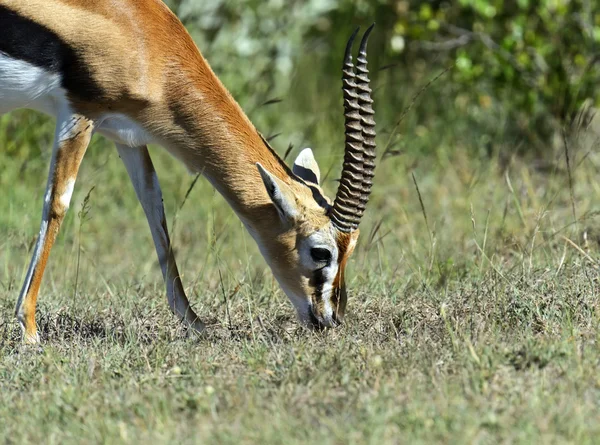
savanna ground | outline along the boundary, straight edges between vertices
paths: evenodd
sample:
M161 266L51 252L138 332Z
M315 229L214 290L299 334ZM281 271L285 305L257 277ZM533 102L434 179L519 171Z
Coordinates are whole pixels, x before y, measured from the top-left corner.
M172 219L173 236L186 288L196 309L210 324L205 335L199 337L180 327L168 310L149 232L116 152L97 139L88 162L84 163L71 212L55 248L42 291L38 319L43 345L31 348L20 344L13 308L37 228L44 178L31 176L46 167L46 159L31 159L31 165L3 161L0 221L4 233L0 250L2 331L0 346L0 432L2 441L99 442L161 441L243 443L321 443L496 442L594 442L600 429L598 257L597 213L600 191L596 178L600 160L591 147L572 167L572 189L565 160L557 160L555 172L542 174L515 160L502 174L497 159L476 162L458 154L426 164L402 156L381 161L376 187L360 243L349 269L350 310L344 327L318 334L296 326L292 310L239 221L205 182L200 180L180 207L193 178L161 151L153 150ZM23 112L16 119L32 118L42 140L49 142L51 123ZM27 138L10 130L14 115L2 118L2 131L12 133L18 143L27 143ZM410 172L416 175L424 212ZM89 210L81 212L87 194Z
M35 347L22 345L13 310L38 229L49 154L53 122L34 113L18 111L0 119L0 442L38 442L267 443L594 443L600 433L599 273L600 211L598 124L576 130L564 142L559 135L542 158L514 155L517 139L483 140L479 128L461 119L464 99L424 92L419 101L445 104L446 119L421 122L411 111L396 132L394 125L407 103L378 108L391 84L375 81L380 156L374 192L361 228L362 236L348 270L349 303L346 324L334 331L310 332L298 326L291 307L268 270L251 238L226 204L202 178L190 189L194 178L158 147L150 148L162 185L174 245L188 296L209 327L203 335L187 332L169 312L149 230L115 149L96 136L82 167L70 211L53 251L40 296L38 322L43 344ZM337 79L331 102L320 97L326 87L319 83L266 108L277 117L269 120L245 95L237 95L261 130L269 135L269 123L287 122L284 134L272 142L280 154L287 152L287 137L295 142L290 158L304 145L313 145L330 197L334 193L342 155L341 107ZM308 111L312 124L294 118L298 102ZM409 101L425 82L403 85ZM509 125L499 118L496 126L503 132ZM400 135L400 151L394 149L395 133ZM452 85L447 75L437 85Z

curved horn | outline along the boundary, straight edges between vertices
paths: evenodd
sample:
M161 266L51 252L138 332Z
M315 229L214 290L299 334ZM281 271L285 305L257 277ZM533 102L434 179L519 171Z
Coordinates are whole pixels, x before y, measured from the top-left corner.
M375 138L376 137L374 115L374 111L372 107L373 101L371 97L370 81L368 77L367 60L367 55L366 50L369 36L375 24L374 22L367 30L363 36L358 53L356 69L357 73L357 82L359 110L361 118L363 143L363 174L361 202L364 208L368 201L373 182L376 155L375 151L376 147Z
M355 75L351 52L354 39L358 30L353 33L348 42L345 54L343 68L343 86L345 125L345 153L340 182L333 206L331 217L334 226L339 230L345 232L351 232L357 229L364 211L370 193L375 163L375 137L372 102L367 74L366 45L374 23L364 34L361 43L357 60L357 75Z
M359 29L357 27L347 43L342 70L345 126L345 153L340 182L334 202L331 216L333 224L341 231L348 232L355 230L358 226L360 219L355 213L354 209L360 205L361 192L359 188L362 183L362 165L363 161L362 150L362 131L359 110L357 88L355 77L354 66L352 60L352 46L356 35Z

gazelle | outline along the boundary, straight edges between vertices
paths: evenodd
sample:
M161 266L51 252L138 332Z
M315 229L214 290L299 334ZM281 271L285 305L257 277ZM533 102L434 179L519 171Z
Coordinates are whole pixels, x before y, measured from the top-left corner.
M261 252L281 286L293 304L302 323L315 327L333 327L342 321L346 305L344 270L359 236L358 226L371 190L375 156L375 131L367 70L366 49L370 28L363 36L355 69L351 53L356 30L348 42L343 65L343 86L345 117L345 155L339 188L332 205L319 187L319 170L310 148L302 151L290 170L261 136L209 66L176 16L160 0L0 0L0 114L19 108L32 108L56 117L56 130L40 231L15 311L27 342L39 342L35 318L36 302L46 263L71 199L78 170L94 131L114 141L148 220L166 286L169 305L178 318L199 331L205 327L191 307L183 288L169 238L158 179L145 145L157 142L184 163L191 172L201 172L225 198L259 246Z

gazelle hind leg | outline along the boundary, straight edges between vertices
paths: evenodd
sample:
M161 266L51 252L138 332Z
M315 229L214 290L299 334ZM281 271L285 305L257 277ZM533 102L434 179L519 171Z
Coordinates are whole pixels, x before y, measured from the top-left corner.
M162 198L162 193L157 176L146 146L136 147L130 147L117 144L117 150L128 172L138 198L146 215L167 289L167 298L172 311L181 320L186 322L196 330L200 332L205 326L194 312L184 291L170 242Z
M69 205L80 164L88 146L93 132L93 122L80 115L65 112L58 114L54 145L44 201L42 219L40 230L31 261L16 307L16 315L23 330L24 340L29 343L37 343L39 339L35 320L36 302L40 286L49 255Z

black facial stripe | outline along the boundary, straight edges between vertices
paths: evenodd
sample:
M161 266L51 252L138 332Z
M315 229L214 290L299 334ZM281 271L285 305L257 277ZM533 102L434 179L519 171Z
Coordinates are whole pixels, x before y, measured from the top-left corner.
M21 60L54 73L62 74L62 87L80 99L89 101L101 99L103 95L103 90L94 80L89 69L76 50L65 42L51 30L42 25L11 10L7 6L0 6L0 51L13 58ZM64 18L69 21L69 16Z
M314 272L312 277L310 283L315 289L315 293L314 296L316 305L322 301L322 294L324 285L326 281L326 277L323 269L319 269Z
M333 288L331 294L331 302L334 312L339 312L339 297L340 289L338 288Z

